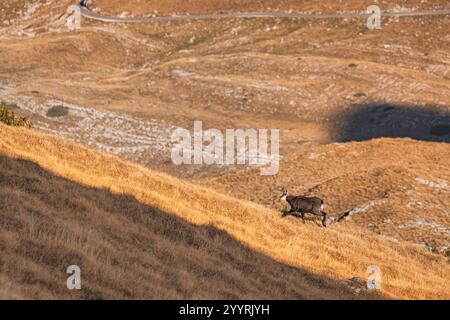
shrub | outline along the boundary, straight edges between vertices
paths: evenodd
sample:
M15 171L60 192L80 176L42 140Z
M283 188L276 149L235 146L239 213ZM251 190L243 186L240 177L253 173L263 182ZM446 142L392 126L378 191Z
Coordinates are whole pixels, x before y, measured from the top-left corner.
M2 105L0 107L0 122L1 122L7 125L13 126L17 126L31 128L32 126L31 122L24 117L20 117L16 116L14 112L11 111L7 108Z
M69 109L66 107L62 105L58 105L50 108L47 112L47 116L50 117L58 117L67 116L69 113Z

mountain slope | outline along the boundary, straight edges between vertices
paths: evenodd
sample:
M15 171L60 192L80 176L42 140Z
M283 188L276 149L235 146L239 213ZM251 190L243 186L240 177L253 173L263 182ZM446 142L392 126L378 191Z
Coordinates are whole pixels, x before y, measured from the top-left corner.
M282 133L280 149L283 155L293 153L301 143L323 143L367 139L377 136L410 137L435 141L449 141L448 126L450 98L448 94L450 83L448 16L384 18L382 30L367 30L365 19L230 19L136 24L104 23L82 18L81 30L70 32L67 27L67 9L75 0L27 1L41 4L35 11L0 30L0 101L19 105L22 113L33 121L36 129L68 138L85 145L117 154L123 159L189 179L225 173L214 168L187 168L171 165L166 128L177 126L190 129L194 121L202 120L205 128L279 128ZM99 8L109 14L151 15L155 9L161 14L221 11L264 10L329 12L363 10L373 1L222 1L110 1L90 0L89 5L93 10ZM447 6L448 1L432 1L405 0L396 2L378 1L383 10L399 10ZM55 119L46 117L46 112L55 105L64 105L70 109L69 116ZM162 128L156 135L140 128L152 125Z
M408 139L389 139L385 138L362 142L331 144L309 147L299 147L298 151L285 157L280 165L280 173L274 177L264 177L256 170L228 174L215 178L200 180L201 184L230 195L259 203L279 210L283 209L283 204L273 199L280 194L279 188L287 187L291 194L308 194L322 197L326 202L326 211L336 216L351 209L355 212L349 221L353 225L357 225L400 240L406 240L445 253L450 253L450 224L448 219L450 203L449 171L450 147L447 143L426 142Z
M383 297L410 298L450 298L449 281L450 267L444 257L427 253L417 248L367 233L357 227L336 224L327 229L289 219L281 219L277 213L260 206L221 195L210 190L157 173L87 149L59 138L38 134L30 130L9 128L0 124L0 147L2 167L0 183L1 196L0 259L0 297L97 298L351 298L350 293L337 282L356 275L365 278L368 265L379 265L383 273ZM65 267L76 263L82 268L83 290L75 292L65 289Z

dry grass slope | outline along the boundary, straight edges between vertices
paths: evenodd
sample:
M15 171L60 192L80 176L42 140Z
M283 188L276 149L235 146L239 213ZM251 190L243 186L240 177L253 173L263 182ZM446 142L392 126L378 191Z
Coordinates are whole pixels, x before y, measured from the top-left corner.
M436 248L447 248L450 243L450 226L448 217L450 205L449 169L450 147L448 143L427 142L408 139L389 139L385 138L362 142L332 144L310 147L301 147L293 154L286 156L282 161L279 175L272 177L262 177L257 170L226 174L219 177L200 180L199 183L235 197L256 202L278 210L284 209L282 204L274 199L281 193L278 188L285 187L289 188L291 194L307 194L319 196L326 200L326 211L334 215L356 208L360 211L352 217L351 222L381 234Z
M280 218L277 213L258 205L221 195L215 192L87 149L59 138L39 134L27 129L12 128L0 125L1 142L0 218L0 298L278 298L348 298L353 297L336 282L356 275L366 278L366 268L371 264L379 265L383 272L383 292L385 297L450 299L450 266L444 257L427 253L413 246L392 241L355 227L335 225L327 229L311 224L302 225L296 221ZM73 263L81 264L86 288L76 294L64 289L65 280L64 267Z

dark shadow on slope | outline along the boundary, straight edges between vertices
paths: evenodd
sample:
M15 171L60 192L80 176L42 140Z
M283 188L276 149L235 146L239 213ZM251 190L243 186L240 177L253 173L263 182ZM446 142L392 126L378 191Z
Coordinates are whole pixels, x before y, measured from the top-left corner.
M272 299L332 298L338 296L342 298L354 298L349 292L333 280L312 273L306 270L283 264L244 245L229 234L212 226L200 226L192 224L176 216L140 202L132 196L115 194L107 190L88 187L49 172L33 162L13 159L0 154L0 275L10 280L13 287L29 298L98 299L174 299L219 298L228 299L249 298ZM66 287L66 268L70 265L79 265L82 273L82 289L70 291Z
M419 140L441 142L450 142L450 111L446 111L432 106L413 106L383 103L374 103L351 106L348 111L337 117L340 124L338 126L338 142L359 141L363 141L375 138L387 137L394 138L411 138Z

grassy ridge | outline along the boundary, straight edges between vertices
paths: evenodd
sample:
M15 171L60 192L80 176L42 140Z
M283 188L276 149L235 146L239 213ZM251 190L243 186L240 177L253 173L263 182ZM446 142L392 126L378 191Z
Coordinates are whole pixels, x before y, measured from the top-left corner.
M379 265L383 272L383 292L385 297L408 298L449 298L449 266L445 258L426 253L422 250L367 233L356 227L334 225L327 229L311 224L304 225L292 220L281 219L277 213L257 205L221 195L213 191L97 153L61 139L1 125L0 132L3 138L0 143L3 166L10 169L3 172L1 188L1 201L3 221L10 221L1 227L0 242L2 249L0 281L4 284L1 296L54 297L80 295L84 297L219 298L348 298L352 296L336 282L357 275L365 278L368 265ZM63 265L79 260L87 270L87 291L72 293L62 289L49 270L59 275L64 284Z

